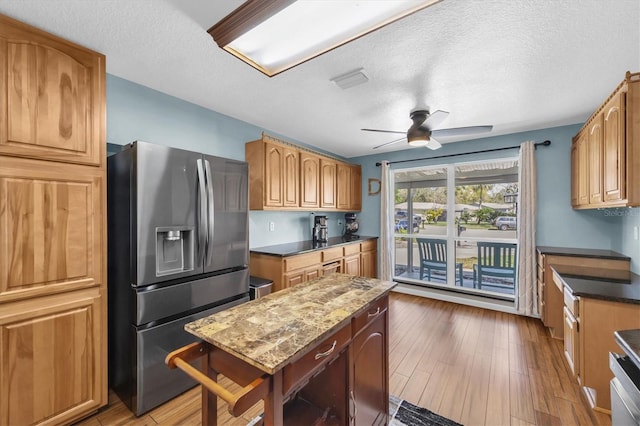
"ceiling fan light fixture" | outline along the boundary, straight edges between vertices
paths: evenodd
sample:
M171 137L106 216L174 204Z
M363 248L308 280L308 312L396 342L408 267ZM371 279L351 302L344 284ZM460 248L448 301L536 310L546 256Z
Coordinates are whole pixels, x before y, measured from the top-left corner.
M300 64L438 2L443 0L355 1L248 0L208 30L218 46L270 77Z
M425 137L415 137L417 138L408 139L408 144L413 147L423 147L428 145L429 143L429 139Z

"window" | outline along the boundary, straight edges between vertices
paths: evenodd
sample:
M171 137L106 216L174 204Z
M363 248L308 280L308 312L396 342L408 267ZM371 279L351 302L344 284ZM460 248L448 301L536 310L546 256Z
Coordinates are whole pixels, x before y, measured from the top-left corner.
M508 299L513 299L516 293L517 253L517 215L518 169L517 159L503 159L491 161L475 162L396 170L393 171L395 202L394 208L395 252L395 280L419 285L435 286Z

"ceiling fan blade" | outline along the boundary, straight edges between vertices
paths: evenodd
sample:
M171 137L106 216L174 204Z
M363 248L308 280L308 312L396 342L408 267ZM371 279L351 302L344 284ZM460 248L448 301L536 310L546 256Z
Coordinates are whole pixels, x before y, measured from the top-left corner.
M438 127L438 125L448 117L449 112L440 110L436 110L428 116L423 124L431 129Z
M386 146L390 145L406 140L406 137L405 137L385 143L374 147L371 149L377 149Z
M363 131L376 132L387 133L402 134L406 134L406 131L393 131L389 130L371 129L360 129Z
M491 125L487 125L483 126L474 126L454 128L432 130L432 136L439 137L462 136L471 135L479 133L490 132L494 126Z
M441 144L436 140L431 137L430 139L425 146L430 149L433 150L435 150L441 148Z

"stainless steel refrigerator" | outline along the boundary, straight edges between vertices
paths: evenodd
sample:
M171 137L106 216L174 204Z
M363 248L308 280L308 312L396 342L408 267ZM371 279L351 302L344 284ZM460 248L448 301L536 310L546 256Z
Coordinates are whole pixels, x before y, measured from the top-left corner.
M249 300L248 239L248 165L244 162L137 141L127 145L118 153L108 158L108 257L109 373L110 385L129 408L138 416L197 384L178 370L169 370L163 361L170 352L197 339L183 330L184 324Z

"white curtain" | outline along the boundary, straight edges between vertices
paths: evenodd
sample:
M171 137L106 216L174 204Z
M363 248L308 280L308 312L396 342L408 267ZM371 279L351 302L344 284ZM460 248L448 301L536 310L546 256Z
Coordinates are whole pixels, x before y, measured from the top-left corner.
M536 230L536 212L537 208L536 195L536 178L535 147L532 141L521 143L519 159L519 196L517 218L518 225L517 230L517 236L519 243L518 270L518 291L516 303L518 312L523 315L532 316L539 316L538 305L536 250L535 240Z
M381 196L380 227L381 231L380 252L380 279L391 281L394 275L393 246L393 220L391 220L391 207L393 204L393 189L391 186L391 180L388 161L383 161L381 165Z

